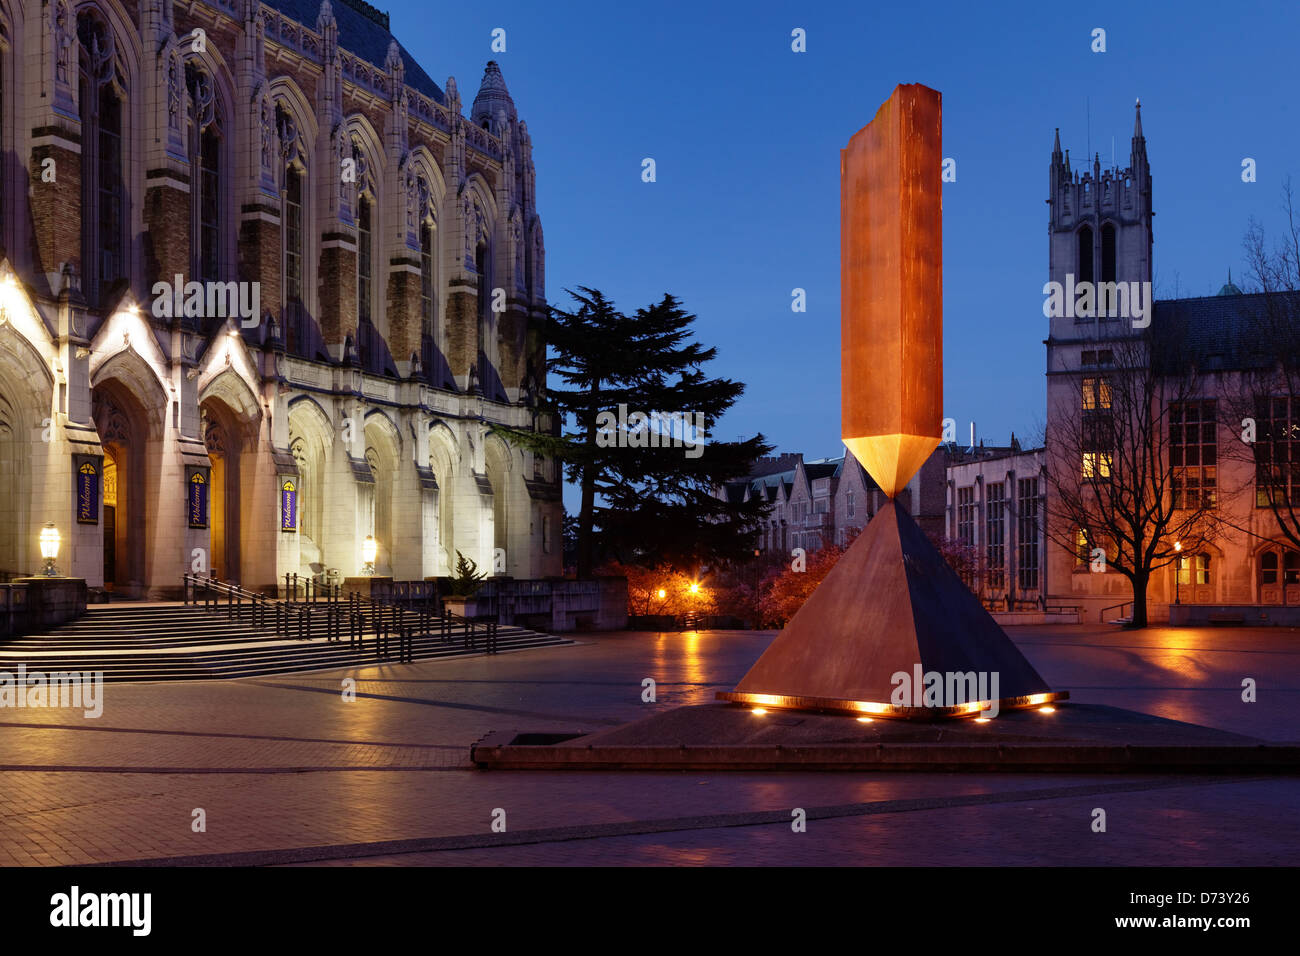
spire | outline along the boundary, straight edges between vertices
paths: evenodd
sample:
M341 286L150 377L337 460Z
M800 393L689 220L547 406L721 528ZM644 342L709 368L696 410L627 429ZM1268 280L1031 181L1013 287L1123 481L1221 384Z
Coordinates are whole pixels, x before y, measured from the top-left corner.
M1141 120L1141 104L1139 98L1135 106L1135 120L1130 159L1131 168L1136 171L1146 168L1147 164L1145 141Z
M1055 129L1053 152L1054 155L1061 153L1061 149L1059 135L1059 127Z
M508 121L516 121L516 111L498 64L494 61L488 61L482 82L471 108L471 120L476 125L482 125L484 120L495 120L499 111L504 110Z

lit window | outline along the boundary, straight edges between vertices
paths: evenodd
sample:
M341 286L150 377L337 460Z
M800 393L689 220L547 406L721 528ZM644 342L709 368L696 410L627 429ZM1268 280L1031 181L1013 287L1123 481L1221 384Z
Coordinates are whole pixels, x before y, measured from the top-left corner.
M1082 477L1086 479L1107 479L1111 477L1112 457L1109 453L1101 452L1083 452Z
M1171 483L1174 507L1178 509L1214 508L1216 504L1217 431L1216 402L1212 400L1173 403L1170 407L1170 451Z
M1211 555L1203 554L1189 555L1183 554L1178 557L1178 580L1180 584L1210 585L1211 581Z
M1112 405L1111 386L1107 378L1085 377L1082 381L1082 409L1089 411L1110 409Z

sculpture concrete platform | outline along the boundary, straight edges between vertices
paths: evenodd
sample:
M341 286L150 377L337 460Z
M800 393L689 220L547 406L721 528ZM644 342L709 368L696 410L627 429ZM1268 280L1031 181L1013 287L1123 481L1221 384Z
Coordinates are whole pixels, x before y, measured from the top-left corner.
M718 699L761 706L922 719L965 716L1053 702L1069 696L1051 689L902 507L889 500L732 692L718 692ZM963 685L960 701L945 694L927 704L918 694L900 694L899 673L910 681L912 674L971 675L975 682L969 694Z
M752 708L716 703L675 708L622 726L581 735L509 732L491 733L471 748L471 759L478 768L495 770L818 771L1165 773L1300 773L1300 746L1265 742L1251 737L1107 706L1071 703L1048 708L1010 711L983 724L968 720L919 722L788 711L755 712Z

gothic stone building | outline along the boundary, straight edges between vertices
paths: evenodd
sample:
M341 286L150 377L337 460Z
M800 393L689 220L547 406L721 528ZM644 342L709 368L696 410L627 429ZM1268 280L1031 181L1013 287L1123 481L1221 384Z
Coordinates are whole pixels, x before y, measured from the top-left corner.
M811 552L831 544L846 545L851 532L862 530L886 500L884 494L847 449L842 456L830 459L805 460L799 452L758 459L749 477L728 483L714 493L738 501L758 498L768 504L757 545L761 558L786 562L795 547ZM944 472L950 450L939 447L898 494L898 500L917 521L919 526L937 540L943 533Z
M550 430L536 403L544 383L544 243L537 211L531 140L495 63L490 62L466 117L454 78L440 88L390 34L388 18L359 0L0 0L0 470L5 485L0 527L0 570L13 576L39 568L38 531L51 521L62 534L59 571L134 597L174 594L185 570L209 568L250 588L269 589L288 572L361 572L363 540L377 541L376 572L407 581L446 575L460 551L484 567L522 579L560 573L558 471L491 433L493 424Z
M1010 446L996 447L975 446L965 449L952 448L947 469L948 489L945 537L968 548L973 564L968 583L989 607L997 609L1023 609L1025 604L1042 607L1049 592L1047 550L1042 510L1047 487L1044 448L1022 450L1013 433Z
M1221 522L1222 533L1197 551L1155 571L1148 595L1149 619L1165 620L1171 603L1210 605L1300 605L1300 554L1288 545L1269 506L1251 455L1242 454L1240 396L1256 386L1243 384L1272 366L1249 331L1263 307L1261 294L1244 295L1229 280L1216 296L1155 301L1148 316L1153 343L1173 342L1193 368L1176 401L1169 400L1170 388L1157 389L1155 401L1163 403L1159 437L1176 507L1209 507ZM1081 176L1060 149L1059 134L1051 157L1049 177L1049 280L1152 282L1152 179L1138 106L1128 167L1103 170L1097 158ZM1110 448L1083 449L1079 460L1059 460L1082 451L1076 443L1060 443L1054 436L1079 433L1080 416L1111 415L1111 377L1119 355L1139 333L1131 317L1052 316L1047 347L1047 468L1105 476ZM1051 526L1046 570L1051 603L1080 605L1085 621L1133 596L1128 580L1111 569L1098 574L1090 565L1083 529L1064 527L1055 507L1056 490L1049 486L1046 512ZM1273 399L1258 424L1261 432L1283 437L1275 447L1280 461L1300 461L1300 402Z

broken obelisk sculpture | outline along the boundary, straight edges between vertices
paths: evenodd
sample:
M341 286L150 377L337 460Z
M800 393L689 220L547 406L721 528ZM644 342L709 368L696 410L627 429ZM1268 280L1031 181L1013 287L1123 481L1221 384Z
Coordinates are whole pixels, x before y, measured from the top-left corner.
M939 92L917 84L901 85L841 153L842 355L842 440L890 499L732 692L719 692L719 699L764 706L902 717L975 716L982 712L1037 705L1068 696L1051 690L895 498L939 444L942 415L942 267L941 102Z

